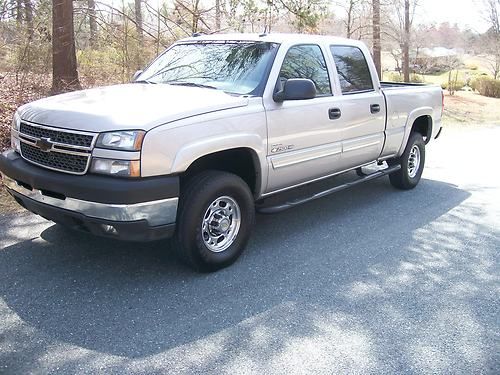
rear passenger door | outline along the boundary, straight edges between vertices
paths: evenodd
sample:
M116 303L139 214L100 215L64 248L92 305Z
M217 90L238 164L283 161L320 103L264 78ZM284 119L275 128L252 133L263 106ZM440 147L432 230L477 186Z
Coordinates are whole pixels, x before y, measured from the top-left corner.
M348 169L374 160L379 157L383 147L385 126L386 110L385 102L382 92L375 85L378 80L374 80L365 56L362 50L356 46L340 45L331 45L330 50L337 72L342 96L336 96L336 102L342 113L342 154L340 163L342 169Z

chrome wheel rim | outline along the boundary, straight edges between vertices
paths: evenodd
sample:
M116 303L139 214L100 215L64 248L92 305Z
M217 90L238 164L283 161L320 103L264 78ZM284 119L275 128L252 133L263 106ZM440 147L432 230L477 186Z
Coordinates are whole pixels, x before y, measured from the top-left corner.
M420 149L417 145L413 145L413 146L410 151L408 162L408 174L410 178L414 178L417 174L420 166L421 156Z
M239 206L235 200L228 196L223 196L216 199L210 204L203 217L201 228L203 241L208 249L213 252L221 252L227 249L233 243L237 236L240 228L241 220L241 211Z

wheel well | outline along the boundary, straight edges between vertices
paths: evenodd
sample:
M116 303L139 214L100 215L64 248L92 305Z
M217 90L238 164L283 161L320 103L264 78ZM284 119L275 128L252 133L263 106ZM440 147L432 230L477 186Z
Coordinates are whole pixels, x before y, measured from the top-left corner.
M232 173L242 178L247 184L255 195L260 189L260 173L258 157L254 151L248 148L236 148L222 151L202 156L193 162L185 172L181 176L181 186L188 180L195 175L205 170L217 170Z
M414 121L411 132L413 132L420 133L423 137L426 144L430 141L432 134L432 120L431 116L420 116Z

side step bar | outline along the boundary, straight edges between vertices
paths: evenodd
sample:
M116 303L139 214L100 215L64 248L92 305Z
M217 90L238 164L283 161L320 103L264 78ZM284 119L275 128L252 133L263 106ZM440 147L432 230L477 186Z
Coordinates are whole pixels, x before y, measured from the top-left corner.
M334 187L314 194L308 197L295 199L276 206L258 207L257 205L257 212L264 214L272 214L284 211L288 209L299 205L305 203L324 197L337 192L357 185L389 174L397 171L402 168L399 164L382 170L371 173L357 180L339 185Z

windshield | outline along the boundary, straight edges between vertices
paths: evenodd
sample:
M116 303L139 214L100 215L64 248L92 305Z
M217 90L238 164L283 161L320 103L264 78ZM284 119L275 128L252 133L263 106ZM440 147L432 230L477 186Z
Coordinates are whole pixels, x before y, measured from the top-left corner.
M160 56L141 74L137 78L137 82L162 83L187 85L214 88L228 92L242 95L247 94L253 94L266 77L274 52L278 45L273 43L263 42L225 42L203 42L179 44L173 46Z

